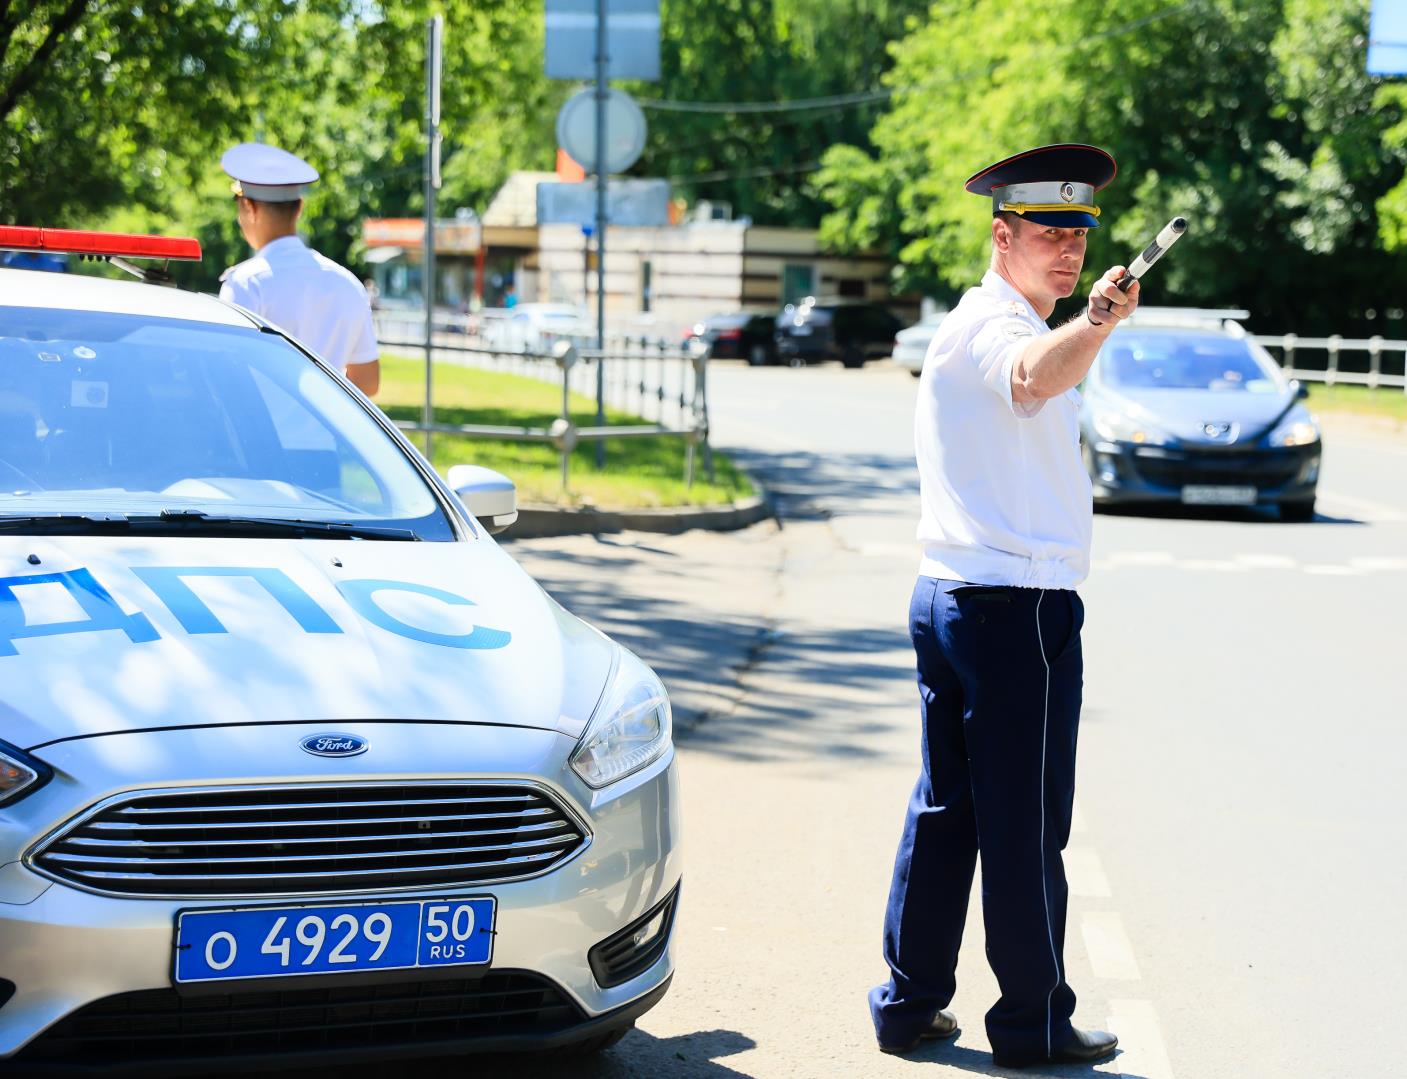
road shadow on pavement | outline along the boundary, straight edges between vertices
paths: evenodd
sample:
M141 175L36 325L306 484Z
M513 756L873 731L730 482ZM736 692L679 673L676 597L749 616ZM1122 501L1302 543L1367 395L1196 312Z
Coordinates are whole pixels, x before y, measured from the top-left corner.
M1118 1067L1122 1049L1113 1057L1097 1063L1035 1066L1018 1069L1004 1068L995 1063L990 1052L962 1045L952 1041L926 1042L921 1049L906 1055L905 1059L916 1062L926 1062L976 1075L1009 1077L1024 1079L1108 1079L1115 1076L1125 1079L1146 1079L1138 1073L1122 1070Z
M730 449L730 455L768 488L781 519L801 521L823 519L838 513L890 512L897 502L907 510L917 505L919 486L917 470L913 456L878 454L821 454L802 451L770 452Z
M775 525L765 524L744 533L666 537L639 534L526 541L510 550L557 601L642 657L661 676L671 694L679 737L713 754L745 760L873 756L877 729L865 703L899 685L906 694L912 687L911 658L899 603L886 620L893 629L857 626L844 619L775 625L768 615L768 597L776 591L780 558ZM722 724L746 695L747 722Z

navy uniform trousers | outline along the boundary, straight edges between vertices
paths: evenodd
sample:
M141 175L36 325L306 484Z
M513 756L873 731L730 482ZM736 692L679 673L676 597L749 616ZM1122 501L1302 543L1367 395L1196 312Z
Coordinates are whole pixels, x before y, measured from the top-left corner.
M1065 980L1063 953L1067 890L1061 853L1069 838L1083 672L1080 642L1084 606L1073 591L974 585L919 577L909 613L923 718L922 769L908 807L888 902L883 941L891 981L871 991L870 1002L878 1039L885 1046L911 1043L954 996L957 961L976 861L980 855L987 956L1002 994L985 1018L992 1051L1010 1061L1040 1061L1069 1041L1075 997Z

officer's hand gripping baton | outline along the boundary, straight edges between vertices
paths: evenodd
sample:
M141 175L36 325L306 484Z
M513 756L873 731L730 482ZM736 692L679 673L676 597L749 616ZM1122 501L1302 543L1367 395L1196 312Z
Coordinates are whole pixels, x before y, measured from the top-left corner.
M1152 267L1181 236L1185 232L1187 225L1186 219L1182 217L1175 217L1158 234L1154 241L1138 256L1115 283L1115 287L1124 293ZM1091 296L1091 306L1096 310L1106 313L1112 310L1113 303L1105 298L1102 308ZM1087 309L1086 316L1092 324L1097 326L1105 324L1094 319Z

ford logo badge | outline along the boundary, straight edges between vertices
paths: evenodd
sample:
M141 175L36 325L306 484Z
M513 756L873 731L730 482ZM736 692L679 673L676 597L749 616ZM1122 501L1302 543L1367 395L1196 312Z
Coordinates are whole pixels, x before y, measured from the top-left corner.
M367 751L369 744L366 739L353 735L341 733L325 733L309 736L300 742L301 748L308 753L316 756L337 758L355 756Z

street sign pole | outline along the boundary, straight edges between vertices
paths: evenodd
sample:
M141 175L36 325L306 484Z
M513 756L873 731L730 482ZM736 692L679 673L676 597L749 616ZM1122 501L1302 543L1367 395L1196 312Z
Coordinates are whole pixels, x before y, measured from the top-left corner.
M605 425L604 395L605 391L604 369L605 357L605 275L607 217L606 210L607 182L606 168L607 146L608 49L607 42L607 0L598 0L596 34L596 223L595 227L597 258L597 323L596 426ZM595 451L596 467L601 469L605 463L605 444L597 439Z
M432 364L433 314L435 295L435 266L434 227L436 207L436 192L440 184L440 113L442 57L443 16L437 15L426 21L426 69L427 87L426 120L427 140L425 166L425 237L422 270L422 291L425 303L425 396L422 415L424 428L424 454L430 460L432 436L430 426L433 421L433 368Z

